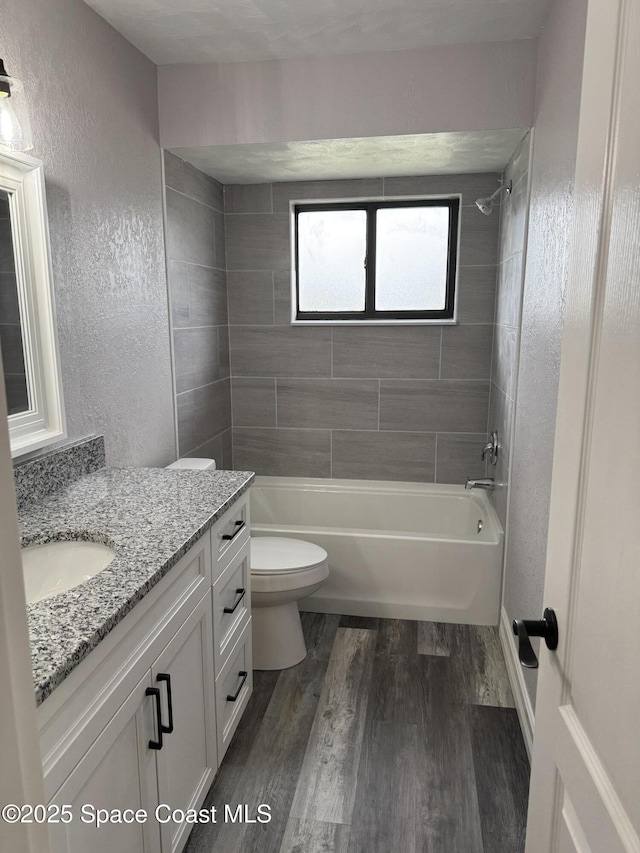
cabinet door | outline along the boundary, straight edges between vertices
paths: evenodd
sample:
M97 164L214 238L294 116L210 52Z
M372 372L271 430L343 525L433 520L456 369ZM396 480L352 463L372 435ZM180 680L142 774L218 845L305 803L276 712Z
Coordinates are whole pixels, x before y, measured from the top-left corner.
M212 616L211 595L206 594L153 665L152 674L154 685L160 688L162 697L162 720L165 728L163 748L157 752L158 774L158 789L160 802L176 809L198 808L203 801L217 768L216 732L214 702ZM162 853L173 853L182 850L193 824L171 822L161 824Z
M160 835L154 812L157 805L156 752L149 748L149 741L156 738L154 719L154 698L145 694L146 688L153 686L149 671L123 703L100 735L50 802L59 806L70 805L73 813L73 821L68 824L50 824L50 835L53 853L159 853L160 849ZM108 810L145 809L148 815L146 822L121 824L107 823L97 828L93 822L83 822L83 807Z

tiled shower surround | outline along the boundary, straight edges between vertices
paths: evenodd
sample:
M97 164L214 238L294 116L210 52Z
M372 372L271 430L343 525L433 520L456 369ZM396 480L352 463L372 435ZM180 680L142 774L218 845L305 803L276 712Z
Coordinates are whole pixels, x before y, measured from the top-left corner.
M483 216L474 205L475 199L491 193L498 185L498 174L245 185L225 186L226 241L232 387L234 466L274 475L426 481L461 483L468 476L483 476L480 451L486 439L493 332L499 215ZM457 326L291 326L289 200L300 200L407 196L462 193L461 240Z
M231 407L223 198L223 188L218 182L166 151L164 157L165 174L167 259L175 374L179 455L214 457L219 467L232 468Z
M475 199L489 194L498 186L498 174L435 176L225 186L222 217L222 186L174 156L165 152L169 281L175 362L180 455L214 456L220 465L275 475L424 481L455 483L484 473L479 453L487 437L498 246L499 213L486 217L475 208ZM291 326L289 200L445 195L462 193L461 240L458 292L458 326Z

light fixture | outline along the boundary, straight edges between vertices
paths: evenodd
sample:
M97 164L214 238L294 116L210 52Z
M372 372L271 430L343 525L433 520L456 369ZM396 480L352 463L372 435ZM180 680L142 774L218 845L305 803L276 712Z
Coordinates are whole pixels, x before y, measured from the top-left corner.
M29 121L22 98L23 86L20 81L8 75L4 66L4 61L0 58L0 148L16 151L26 151L33 148Z
M494 203L499 194L504 191L506 195L510 195L512 191L512 181L507 184L503 184L489 197L477 199L475 203L479 210L484 214L488 216L492 212Z

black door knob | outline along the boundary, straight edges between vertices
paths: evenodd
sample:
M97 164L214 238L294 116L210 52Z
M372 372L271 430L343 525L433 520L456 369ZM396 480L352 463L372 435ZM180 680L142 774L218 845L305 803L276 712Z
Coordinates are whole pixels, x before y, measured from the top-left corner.
M513 620L513 632L518 638L518 644L519 660L524 667L531 668L538 668L538 660L534 652L529 637L543 637L549 650L557 650L558 642L558 631L556 615L553 609L545 608L542 620Z

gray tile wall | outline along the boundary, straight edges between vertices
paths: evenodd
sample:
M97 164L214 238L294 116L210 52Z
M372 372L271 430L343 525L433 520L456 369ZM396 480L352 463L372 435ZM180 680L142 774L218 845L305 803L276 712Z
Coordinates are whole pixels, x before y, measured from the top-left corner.
M487 465L487 476L494 476L499 485L492 496L504 530L508 533L508 496L512 456L511 452L517 383L524 276L524 257L529 199L529 160L531 137L529 133L515 151L505 171L505 182L512 181L513 187L511 195L503 199L500 210L499 258L495 316L495 327L492 358L489 421L489 430L498 429L501 449L497 466Z
M232 396L234 467L264 474L458 483L485 472L479 453L486 439L494 323L499 216L485 217L475 208L475 198L489 194L499 185L497 174L465 175L226 186L224 191ZM291 327L289 200L462 193L461 263L459 273L457 326Z
M216 181L170 153L164 152L165 175L168 281L173 340L179 455L213 457L221 468L232 468L231 398L229 354L226 257L224 223L223 186Z

